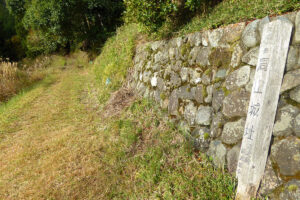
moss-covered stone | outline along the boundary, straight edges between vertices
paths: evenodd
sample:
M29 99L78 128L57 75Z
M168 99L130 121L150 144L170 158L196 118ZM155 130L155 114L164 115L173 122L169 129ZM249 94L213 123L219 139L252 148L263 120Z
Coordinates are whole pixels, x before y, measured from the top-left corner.
M212 72L212 70L213 69L209 68L205 70L204 74L210 76Z
M212 66L212 67L217 68L222 67L227 69L231 62L232 51L230 49L224 48L213 48L211 53L209 57L209 61Z
M210 134L206 132L204 134L204 140L208 140L210 138Z
M291 192L293 192L297 190L298 188L298 186L293 184L291 185L289 185L288 190Z
M164 100L166 99L166 94L165 93L161 93L160 96L161 99Z
M223 93L224 91L225 96L227 96L231 93L230 92L226 87L222 87Z
M192 47L191 46L189 42L186 43L181 46L181 47L180 51L182 56L188 55L191 50Z

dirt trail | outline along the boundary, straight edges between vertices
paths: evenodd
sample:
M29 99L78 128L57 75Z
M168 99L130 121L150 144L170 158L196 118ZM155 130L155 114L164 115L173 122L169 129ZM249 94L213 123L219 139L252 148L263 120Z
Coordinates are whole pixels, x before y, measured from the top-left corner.
M90 79L87 73L82 70L76 69L70 69L59 73L54 83L50 85L46 86L42 84L38 86L22 96L0 118L0 199L64 199L67 197L73 199L82 197L87 198L90 188L93 184L97 184L93 178L93 174L97 172L97 164L98 160L95 153L100 146L94 141L96 140L94 121L95 115L87 109L81 101L83 90L85 90Z

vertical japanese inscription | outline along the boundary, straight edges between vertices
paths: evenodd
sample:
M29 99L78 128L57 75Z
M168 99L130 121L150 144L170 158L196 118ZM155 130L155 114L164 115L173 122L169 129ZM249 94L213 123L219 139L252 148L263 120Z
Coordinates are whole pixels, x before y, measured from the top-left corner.
M282 81L291 35L293 25L287 21L277 20L266 25L263 32L258 61L252 91L244 133L237 169L238 186L236 199L248 200L255 196L264 172L274 121L279 97L279 93Z

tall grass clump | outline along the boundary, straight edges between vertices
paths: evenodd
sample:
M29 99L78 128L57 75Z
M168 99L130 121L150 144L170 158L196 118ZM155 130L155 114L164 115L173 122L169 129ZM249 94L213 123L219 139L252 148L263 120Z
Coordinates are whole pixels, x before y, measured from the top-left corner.
M9 99L11 97L16 94L22 89L29 86L35 82L42 79L43 77L43 73L37 72L37 70L33 67L25 69L19 69L18 67L18 63L14 62L10 62L9 60L4 60L0 58L0 103L5 101ZM24 67L27 68L26 64Z
M127 74L128 69L133 66L133 59L135 47L136 39L139 33L138 25L134 24L128 24L119 28L114 36L109 39L105 44L100 55L96 59L94 63L94 71L97 80L102 91L100 98L100 103L108 99L110 93L116 90L121 86L125 79Z
M18 86L19 88L19 83L20 75L23 76L19 72L17 68L17 63L11 62L4 60L4 62L1 58L0 63L0 101L4 101L5 100L10 96L11 96L16 93Z

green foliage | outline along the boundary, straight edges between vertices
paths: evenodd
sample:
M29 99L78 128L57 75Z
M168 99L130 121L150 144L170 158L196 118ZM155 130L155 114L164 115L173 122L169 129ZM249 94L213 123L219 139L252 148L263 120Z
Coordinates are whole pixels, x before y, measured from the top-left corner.
M131 21L135 20L140 23L146 26L147 27L149 31L154 31L161 27L164 22L166 21L167 17L170 17L172 13L176 12L178 9L178 5L177 5L171 0L156 1L140 0L124 0L125 6L126 6L126 10L125 15L127 19L127 21Z
M208 7L206 11L202 13L198 13L191 21L181 28L178 34L181 35L205 29L211 29L226 25L243 21L251 20L264 17L267 15L271 15L271 16L283 14L283 13L293 11L299 10L300 8L299 0L243 0L223 0L222 2L213 7Z
M194 152L189 143L185 140L183 135L174 128L174 124L164 121L163 116L167 113L162 113L157 105L153 102L144 98L133 103L130 108L126 111L117 119L111 119L106 122L105 140L110 142L105 145L110 147L101 158L101 162L109 172L110 179L106 182L107 188L105 195L105 199L202 199L206 200L215 199L233 199L235 191L236 182L234 178L224 171L215 169L207 157L203 154L198 155ZM161 122L158 125L155 119Z
M110 93L110 92L114 91L120 87L125 79L127 74L128 69L133 66L132 60L134 55L135 45L135 41L139 33L138 28L136 24L128 24L128 25L120 27L117 31L116 35L110 38L105 44L100 55L96 59L94 63L94 68L96 77L99 82L100 87L107 92L103 92L100 97L101 102L106 101ZM109 78L112 84L106 85L106 81Z
M210 0L186 0L188 1L180 0L175 1L173 0L157 0L153 1L143 0L124 0L126 8L125 15L125 19L130 22L133 21L137 22L145 26L146 30L149 32L154 32L165 25L167 22L167 27L173 30L188 19L195 14L195 10L201 12L206 6L211 5L219 0L208 1Z
M83 42L83 48L87 48L103 42L111 32L115 30L116 26L120 23L120 17L123 10L122 2L115 0L106 0L102 1L96 0L66 0L62 1L58 0L6 0L10 11L17 18L20 29L27 37L22 39L25 40L30 56L35 56L44 53L49 53L63 49L67 52L76 47L79 43Z
M4 0L0 0L0 58L2 57L7 58L7 57L12 59L15 60L22 57L23 53L23 50L21 46L20 39L16 36L14 35L16 34L14 17L10 15L8 10L6 8L5 2Z

